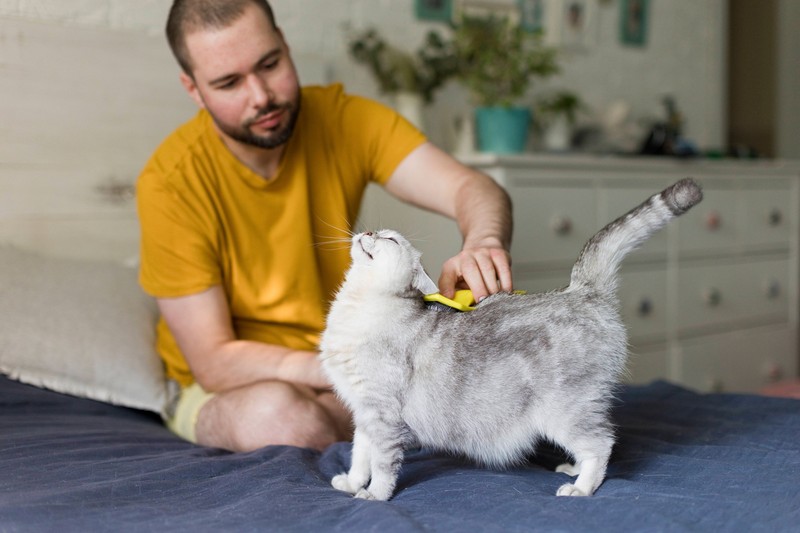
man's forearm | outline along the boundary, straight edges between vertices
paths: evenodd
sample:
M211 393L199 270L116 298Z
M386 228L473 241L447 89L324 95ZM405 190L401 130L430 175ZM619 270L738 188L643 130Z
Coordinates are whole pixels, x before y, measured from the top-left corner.
M208 392L229 390L260 381L273 380L286 381L301 384L320 389L329 387L321 371L316 351L294 350L286 347L245 340L233 340L216 347L203 359L203 363L192 365L196 380Z
M283 380L308 385L315 388L329 388L314 351L305 351L253 341L236 339L225 294L221 286L216 285L200 293L176 298L158 298L159 308L198 383L208 391L222 391L265 380Z
M510 266L510 251L512 228L511 201L506 192L490 178L471 169L465 171L473 173L468 179L463 180L455 195L455 219L464 238L461 252L444 263L439 281L440 290L446 297L451 297L457 288L466 284L472 291L476 301L501 290L509 291L514 288Z
M486 175L470 170L476 174L472 179L466 180L457 193L456 214L456 220L464 239L463 248L468 248L500 246L506 250L510 250L513 227L511 200L506 191Z

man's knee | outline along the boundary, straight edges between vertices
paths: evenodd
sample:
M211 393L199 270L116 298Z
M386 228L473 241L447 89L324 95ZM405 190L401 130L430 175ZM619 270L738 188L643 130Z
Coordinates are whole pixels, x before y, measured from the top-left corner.
M334 422L324 408L315 401L315 396L292 384L283 382L266 382L254 386L241 406L241 422L234 425L234 445L240 450L253 450L267 445L276 444L299 446L321 450L338 440Z

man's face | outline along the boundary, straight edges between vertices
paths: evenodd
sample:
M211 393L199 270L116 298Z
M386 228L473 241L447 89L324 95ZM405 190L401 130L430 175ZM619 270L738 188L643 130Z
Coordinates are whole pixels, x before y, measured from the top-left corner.
M193 99L208 111L222 134L237 142L263 148L275 148L287 142L292 133L300 107L300 90L296 71L281 33L275 29L261 11L252 6L247 8L245 14L227 28L216 30L200 30L186 35L186 45L191 58L193 77L182 73L181 80Z

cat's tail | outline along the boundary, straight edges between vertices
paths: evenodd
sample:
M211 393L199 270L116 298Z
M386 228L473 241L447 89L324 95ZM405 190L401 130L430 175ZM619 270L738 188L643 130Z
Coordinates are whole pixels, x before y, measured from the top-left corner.
M618 278L617 273L621 262L625 256L647 240L650 236L676 217L681 215L703 199L702 188L690 177L677 182L644 202L623 216L607 225L589 240L579 256L572 270L570 287L590 286L608 293L613 293L616 289Z

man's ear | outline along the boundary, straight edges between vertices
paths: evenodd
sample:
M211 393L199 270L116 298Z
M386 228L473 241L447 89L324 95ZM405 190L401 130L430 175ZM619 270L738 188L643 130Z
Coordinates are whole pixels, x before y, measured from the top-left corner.
M438 287L426 273L420 261L418 259L415 263L414 274L412 280L412 286L424 295L433 294L439 292Z
M180 71L180 81L183 86L189 95L196 104L201 108L205 108L204 102L200 94L194 79L183 71Z

